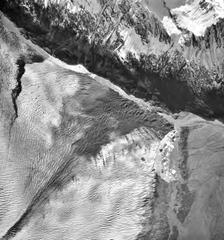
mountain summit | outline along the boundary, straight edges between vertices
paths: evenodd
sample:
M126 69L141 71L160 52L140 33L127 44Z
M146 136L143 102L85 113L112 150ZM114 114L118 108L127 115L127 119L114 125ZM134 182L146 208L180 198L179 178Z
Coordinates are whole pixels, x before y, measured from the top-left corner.
M178 8L172 9L170 11L174 20L177 25L178 29L186 30L191 32L196 36L204 36L205 33L207 28L213 25L214 25L220 20L224 18L224 1L222 0L195 0L190 4L186 4Z

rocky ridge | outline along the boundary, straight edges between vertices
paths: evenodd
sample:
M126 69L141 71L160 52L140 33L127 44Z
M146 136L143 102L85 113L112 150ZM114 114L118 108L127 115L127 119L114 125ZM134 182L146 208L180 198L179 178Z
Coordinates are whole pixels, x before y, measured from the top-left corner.
M167 33L163 25L142 1L78 1L74 2L70 1L63 2L59 1L12 1L2 0L1 8L22 30L27 37L53 55L70 64L82 64L90 71L107 78L127 92L158 105L162 105L172 111L187 110L208 117L215 117L222 118L224 111L222 103L223 96L222 65L221 48L216 48L219 41L215 36L221 36L221 27L217 21L217 30L213 31L214 39L208 32L199 42L193 34L184 45L180 44ZM210 49L207 43L209 39L211 42Z

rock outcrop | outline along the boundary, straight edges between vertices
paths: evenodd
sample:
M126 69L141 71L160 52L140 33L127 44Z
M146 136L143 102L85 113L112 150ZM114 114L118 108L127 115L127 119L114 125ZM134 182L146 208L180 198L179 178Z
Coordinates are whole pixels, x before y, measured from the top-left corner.
M223 117L224 109L222 102L224 96L222 74L222 47L215 48L220 44L219 37L215 40L210 36L221 36L221 24L217 22L217 29L212 34L208 33L204 37L197 40L195 36L191 34L184 40L184 44L179 44L177 38L169 35L162 24L153 13L149 11L144 1L93 1L89 2L85 0L75 1L18 1L2 0L0 9L20 27L25 36L46 50L51 54L70 64L82 64L90 71L107 78L127 92L158 105L162 105L168 109L175 112L182 110L189 111L208 117ZM208 48L208 41L211 43Z

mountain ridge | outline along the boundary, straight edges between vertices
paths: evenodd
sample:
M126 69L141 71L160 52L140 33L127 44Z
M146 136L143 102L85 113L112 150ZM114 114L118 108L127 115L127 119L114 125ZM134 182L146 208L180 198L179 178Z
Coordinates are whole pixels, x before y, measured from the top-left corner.
M222 74L210 64L217 55L202 49L197 40L192 36L184 47L176 43L168 34L160 21L139 1L132 3L128 1L109 2L105 1L97 1L95 5L91 2L88 6L87 2L71 3L74 7L78 5L80 9L76 7L73 13L68 10L67 5L51 2L46 9L43 1L34 2L24 1L24 5L16 1L3 0L0 7L19 27L23 28L26 36L53 55L70 64L82 64L89 70L100 76L108 78L128 93L163 106L175 112L182 110L189 111L208 117L221 117L224 112L224 107L213 102L220 102L224 95L223 88ZM91 13L88 9L94 7L95 12ZM202 60L198 61L201 54ZM135 15L131 14L135 10ZM33 9L29 11L25 9Z

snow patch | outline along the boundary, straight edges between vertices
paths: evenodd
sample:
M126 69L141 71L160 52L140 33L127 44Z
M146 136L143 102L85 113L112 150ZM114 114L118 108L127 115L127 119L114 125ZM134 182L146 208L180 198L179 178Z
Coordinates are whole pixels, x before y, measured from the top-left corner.
M118 30L120 30L120 34L122 37L124 41L124 45L117 50L117 52L121 59L126 59L128 53L132 53L138 60L140 58L140 54L142 53L146 55L154 54L158 56L162 54L164 52L168 50L169 46L169 45L159 41L160 40L152 35L150 35L148 43L144 43L141 38L136 32L134 29L130 29L126 27L123 27Z
M60 66L69 70L71 70L75 72L87 74L91 74L90 73L84 66L80 64L74 65L70 65L65 63L59 59L55 57L50 56L49 58L49 62L55 63L56 64Z
M175 17L177 23L180 28L186 29L193 33L197 36L203 36L207 28L213 24L216 24L219 19L224 17L224 0L196 0L191 3L192 4L187 4L178 8L172 9L171 12Z
M177 179L177 172L172 165L170 159L170 155L174 148L174 146L177 136L177 132L178 131L174 130L170 132L161 140L158 150L158 154L157 159L155 163L155 167L156 171L161 177L164 180L169 183L169 182L174 181Z
M181 34L181 32L177 27L171 18L167 16L165 16L162 21L163 25L165 28L167 32L170 36L173 34L177 34L177 35Z

